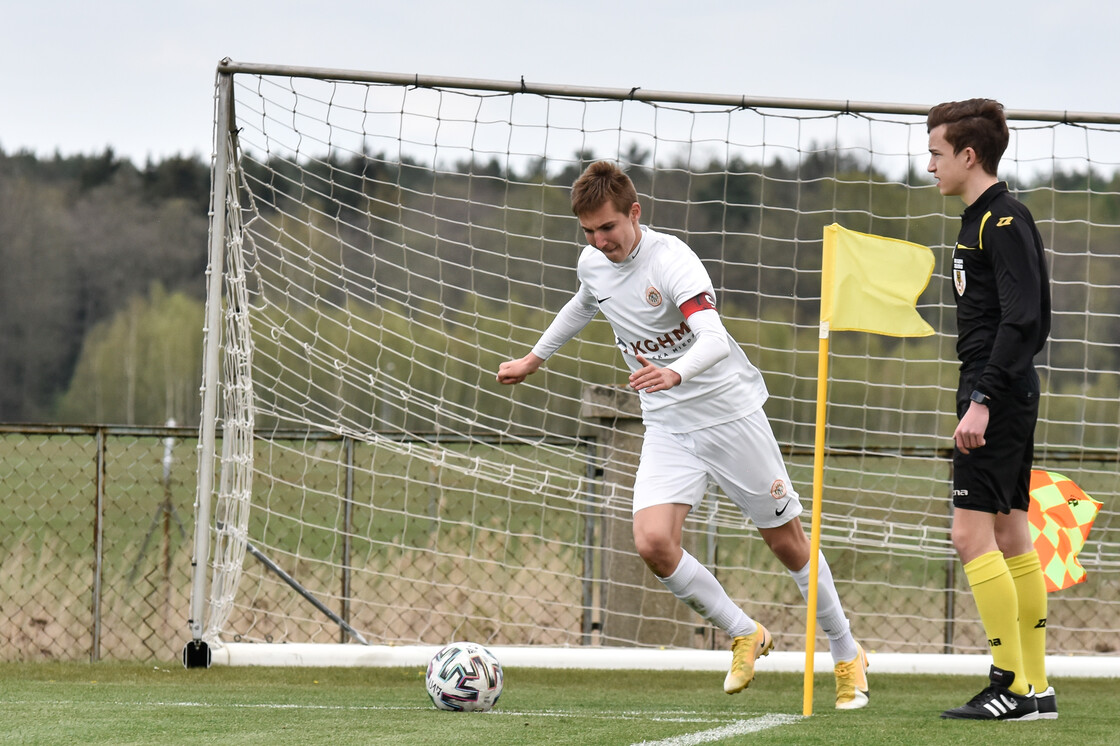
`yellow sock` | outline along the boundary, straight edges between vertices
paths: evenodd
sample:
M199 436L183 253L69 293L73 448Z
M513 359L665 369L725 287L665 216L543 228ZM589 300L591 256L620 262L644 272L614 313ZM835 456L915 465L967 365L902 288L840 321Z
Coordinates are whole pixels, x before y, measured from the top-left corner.
M1026 679L1039 693L1049 687L1045 670L1047 592L1037 552L1033 551L1006 559L1006 564L1015 585L1018 599L1019 623L1023 668Z
M964 570L973 593L995 666L1014 673L1015 677L1009 689L1015 694L1024 695L1029 691L1029 684L1024 673L1018 619L1018 604L1016 587L1003 556L999 551L992 551L976 558L964 565Z

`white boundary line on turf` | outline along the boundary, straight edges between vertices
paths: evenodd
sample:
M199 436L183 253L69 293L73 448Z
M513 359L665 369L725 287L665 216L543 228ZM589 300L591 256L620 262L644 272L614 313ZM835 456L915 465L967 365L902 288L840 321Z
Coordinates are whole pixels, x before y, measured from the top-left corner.
M711 743L725 739L757 732L799 721L802 717L782 714L768 714L763 716L747 720L741 720L713 729L683 735L657 741L643 741L633 746L695 746L699 744Z
M144 701L80 700L67 699L63 700L0 700L4 704L15 706L72 705L101 705L124 708L204 708L236 710L241 709L377 712L437 712L430 703L423 705L347 705L298 703L286 702L278 703L264 702L250 703L199 701L179 701L157 700ZM457 713L469 717L503 717L580 718L602 720L643 721L667 723L705 724L727 722L729 718L726 713L687 710L667 712L663 711L651 712L639 710L593 713L571 710L510 710L499 707L489 711L474 713Z

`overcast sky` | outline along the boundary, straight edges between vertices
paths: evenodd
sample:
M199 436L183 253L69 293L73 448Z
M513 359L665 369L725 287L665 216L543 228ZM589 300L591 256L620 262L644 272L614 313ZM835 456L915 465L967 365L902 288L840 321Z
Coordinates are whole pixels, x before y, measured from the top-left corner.
M237 61L463 77L543 83L779 97L923 104L979 96L999 98L1008 108L1120 113L1120 85L1115 80L1120 4L1106 0L1050 0L917 2L910 0L641 0L637 2L497 0L217 0L138 2L134 0L34 0L6 5L0 47L0 149L7 153L30 149L41 156L100 153L107 147L141 165L149 158L210 154L215 66L225 56Z

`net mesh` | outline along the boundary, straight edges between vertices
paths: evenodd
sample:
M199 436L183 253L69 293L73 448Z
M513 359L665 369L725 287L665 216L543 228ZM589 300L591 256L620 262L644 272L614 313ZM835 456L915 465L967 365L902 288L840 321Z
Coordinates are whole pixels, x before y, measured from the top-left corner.
M919 340L840 332L832 336L821 542L857 637L869 648L905 652L983 652L987 644L949 539L949 462L956 381L954 308L947 270L961 204L941 198L928 174L923 116L649 101L591 95L475 90L263 73L234 76L234 125L218 128L218 146L232 148L228 183L223 352L222 400L209 638L261 641L346 641L347 633L243 549L261 551L370 642L438 644L456 638L499 644L587 644L723 647L727 640L670 596L633 554L629 490L642 432L610 328L599 318L521 386L501 387L494 379L499 363L523 355L576 287L574 265L583 238L568 203L570 184L593 159L622 163L639 191L645 223L686 240L711 273L724 322L765 377L771 396L765 408L807 509L812 487L822 228L830 223L932 247L938 267L917 308L940 334ZM1120 641L1110 622L1120 610L1120 592L1109 571L1120 567L1120 530L1106 504L1120 485L1120 365L1115 321L1120 307L1120 129L1114 124L1015 121L1001 176L1031 209L1044 236L1053 283L1053 336L1038 360L1045 392L1036 439L1039 466L1066 474L1105 504L1081 557L1088 581L1051 597L1050 652L1113 652ZM804 649L804 603L795 585L741 515L714 489L687 521L685 543L750 614L777 632L779 648Z

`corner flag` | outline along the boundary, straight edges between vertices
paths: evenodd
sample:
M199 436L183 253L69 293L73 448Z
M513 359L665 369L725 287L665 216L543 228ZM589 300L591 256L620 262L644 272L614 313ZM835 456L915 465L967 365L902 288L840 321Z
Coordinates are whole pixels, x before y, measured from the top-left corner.
M936 331L917 314L916 303L932 276L935 256L927 247L905 241L847 230L834 223L824 228L822 267L812 514L810 537L810 582L807 595L806 659L804 683L803 715L811 716L818 591L816 582L819 566L828 370L829 335L832 330L859 331L898 337L921 337L933 335Z
M934 329L920 317L915 307L918 298L928 285L934 266L934 256L929 248L910 242L848 230L835 223L824 228L820 319L823 324L828 323L830 330L861 331L899 337L917 337L933 335Z

